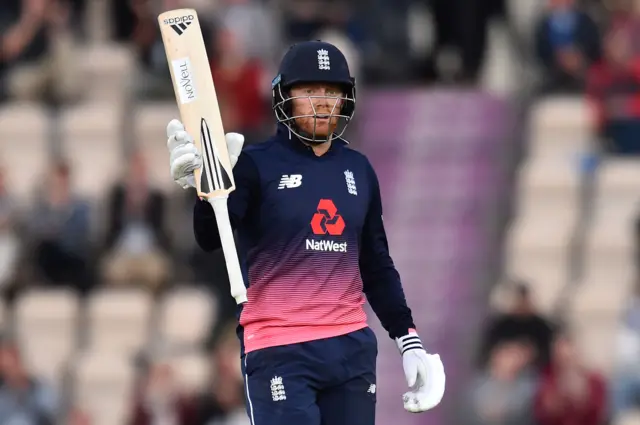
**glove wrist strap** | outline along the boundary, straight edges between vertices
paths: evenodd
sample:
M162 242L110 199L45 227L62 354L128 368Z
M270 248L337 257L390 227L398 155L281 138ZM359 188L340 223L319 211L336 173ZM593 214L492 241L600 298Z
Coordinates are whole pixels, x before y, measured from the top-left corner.
M399 338L396 338L396 342L399 350L401 354L403 354L408 351L416 349L424 349L421 341L416 331L412 329L410 329L407 335Z

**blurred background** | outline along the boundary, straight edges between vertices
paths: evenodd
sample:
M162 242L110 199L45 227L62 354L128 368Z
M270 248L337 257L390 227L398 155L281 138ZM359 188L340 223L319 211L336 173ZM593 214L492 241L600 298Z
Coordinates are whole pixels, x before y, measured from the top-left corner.
M347 138L373 161L381 182L390 246L427 351L442 354L449 386L441 407L420 416L403 412L401 398L405 385L399 354L372 314L369 319L379 335L378 424L559 425L640 424L640 209L640 0L1 0L0 5L0 391L0 425L246 425L234 314L222 254L204 254L195 245L190 221L195 192L180 190L169 177L165 127L178 114L156 19L165 10L188 6L198 9L227 130L243 132L252 144L274 131L269 84L285 48L293 41L315 39L331 41L343 50L358 81L358 111Z

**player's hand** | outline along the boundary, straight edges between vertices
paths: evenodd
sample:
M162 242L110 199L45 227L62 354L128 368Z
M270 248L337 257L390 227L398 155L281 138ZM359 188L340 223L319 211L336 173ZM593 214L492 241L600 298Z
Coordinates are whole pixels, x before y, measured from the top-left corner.
M404 410L414 413L423 412L433 408L439 404L444 394L446 377L445 376L444 367L439 355L435 354L428 354L424 349L417 333L412 331L403 337L395 339L402 356L404 373L410 390L403 395Z
M183 188L195 187L194 171L203 166L202 157L197 148L191 135L185 129L183 124L179 121L174 119L167 125L167 135L168 139L167 144L170 154L170 167L171 175L175 182ZM238 133L227 133L225 137L232 168L236 164L244 143L244 136Z

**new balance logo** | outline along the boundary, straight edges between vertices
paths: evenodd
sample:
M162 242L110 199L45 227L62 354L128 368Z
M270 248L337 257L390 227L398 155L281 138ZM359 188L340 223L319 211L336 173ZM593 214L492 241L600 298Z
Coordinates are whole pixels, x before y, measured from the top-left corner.
M171 27L178 35L182 35L187 28L192 22L191 21L187 21L182 23L176 24L171 25Z
M286 395L282 377L275 376L271 379L271 383L270 387L272 395L272 398L274 402L286 400Z
M283 175L279 183L278 188L279 190L287 188L295 188L301 186L302 175L298 174L294 174L290 175Z

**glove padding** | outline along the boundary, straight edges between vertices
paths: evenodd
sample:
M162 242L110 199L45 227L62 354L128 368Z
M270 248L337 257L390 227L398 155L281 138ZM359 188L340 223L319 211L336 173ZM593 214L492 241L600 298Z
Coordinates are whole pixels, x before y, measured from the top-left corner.
M396 339L399 349L402 354L405 377L410 390L403 395L403 401L405 410L414 413L424 412L433 408L439 404L444 394L446 377L444 371L444 367L439 355L435 354L428 354L424 349L416 332L411 332L407 335Z
M197 148L191 135L187 133L182 123L178 120L174 119L167 125L167 146L170 153L170 169L171 175L175 182L183 188L195 187L195 179L193 173L203 165L202 157ZM244 135L237 133L227 133L225 136L232 169L237 162L244 143Z

